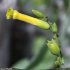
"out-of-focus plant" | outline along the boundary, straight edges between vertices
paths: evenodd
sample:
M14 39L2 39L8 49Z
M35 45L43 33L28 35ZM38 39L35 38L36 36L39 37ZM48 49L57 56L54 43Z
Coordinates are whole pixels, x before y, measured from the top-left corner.
M17 11L10 8L11 9L8 9L6 16L7 19L15 19L19 20L24 21L38 27L44 30L50 30L52 32L53 36L51 39L52 40L47 40L47 37L43 45L40 50L36 56L36 57L33 58L29 64L28 62L28 66L27 64L23 69L29 70L30 69L34 69L32 68L37 69L35 67L43 60L47 50L47 46L48 48L48 49L52 54L53 55L56 57L56 61L51 63L55 64L54 65L53 68L60 68L63 63L64 63L63 60L62 54L61 51L58 40L58 33L57 35L58 31L56 23L54 23L50 24L50 21L48 22L45 21L46 17L43 15L44 14L36 10L32 10L33 14L35 14L38 18L42 18L40 19L39 19L23 14L22 14ZM45 20L40 20L43 19Z

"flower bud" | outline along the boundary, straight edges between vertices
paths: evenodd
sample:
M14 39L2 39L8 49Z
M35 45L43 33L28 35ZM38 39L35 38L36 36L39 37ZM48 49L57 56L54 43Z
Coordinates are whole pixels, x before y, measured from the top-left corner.
M55 67L60 67L61 65L59 61L56 61L55 63Z
M52 32L56 33L57 31L57 27L56 23L53 23L51 26Z
M35 15L40 18L43 18L44 16L44 14L37 10L35 10L33 9L32 11L34 15Z
M55 67L59 68L61 65L62 64L58 61L55 61Z
M60 67L63 63L64 65L63 57L62 59L59 55L59 57L57 57L57 59L55 63L55 66L58 67Z
M53 34L53 40L54 38L57 43L58 43L58 38L57 34Z
M49 49L51 53L57 56L61 55L60 54L60 49L58 45L55 40L51 39L53 40L47 42L49 43L47 44Z

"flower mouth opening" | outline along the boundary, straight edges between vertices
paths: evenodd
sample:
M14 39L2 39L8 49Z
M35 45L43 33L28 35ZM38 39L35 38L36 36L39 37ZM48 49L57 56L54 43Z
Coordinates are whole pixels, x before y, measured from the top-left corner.
M6 14L6 17L7 19L11 19L13 15L13 9L11 8L9 8Z

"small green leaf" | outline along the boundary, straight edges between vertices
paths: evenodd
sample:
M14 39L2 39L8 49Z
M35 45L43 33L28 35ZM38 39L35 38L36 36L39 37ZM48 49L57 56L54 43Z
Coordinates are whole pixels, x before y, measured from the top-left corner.
M38 17L39 18L44 18L44 14L37 10L35 10L33 9L32 11L34 15Z

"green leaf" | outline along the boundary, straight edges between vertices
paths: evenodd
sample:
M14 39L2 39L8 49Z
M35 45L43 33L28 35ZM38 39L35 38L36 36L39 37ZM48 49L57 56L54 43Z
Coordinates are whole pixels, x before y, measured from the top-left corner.
M35 38L32 49L33 54L36 55L40 52L40 50L43 46L46 40L46 38L44 37L38 37L36 38Z
M53 68L56 57L57 56L52 55L49 50L48 50L43 58L43 60L37 65L33 68L31 69L34 70L41 70L48 69L52 69Z
M47 50L47 46L45 42L44 43L42 47L41 47L37 55L34 56L29 65L26 69L26 70L30 70L38 65L43 59L45 54L46 54Z
M13 68L21 69L25 69L29 64L30 63L28 59L23 59L15 63L12 67Z

